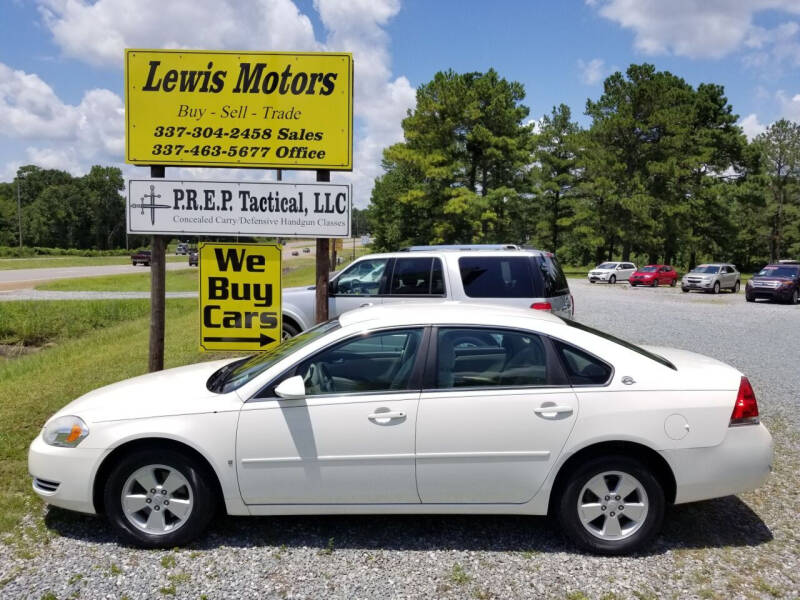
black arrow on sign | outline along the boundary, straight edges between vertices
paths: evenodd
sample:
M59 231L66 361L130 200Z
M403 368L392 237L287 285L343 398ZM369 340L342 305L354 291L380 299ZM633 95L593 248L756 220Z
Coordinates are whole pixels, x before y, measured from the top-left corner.
M204 337L203 342L234 342L257 343L261 346L277 341L276 340L262 333L257 337Z

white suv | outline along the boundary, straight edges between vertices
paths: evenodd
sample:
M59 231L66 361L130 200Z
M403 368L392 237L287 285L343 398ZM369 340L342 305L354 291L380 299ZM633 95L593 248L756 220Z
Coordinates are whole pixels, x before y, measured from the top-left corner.
M491 250L467 250L433 246L420 250L368 255L360 258L340 272L332 275L329 291L329 317L334 318L346 311L365 306L398 302L416 302L423 303L444 300L473 301L551 311L559 316L571 318L575 312L567 281L555 256L548 252L527 249ZM284 288L282 298L283 338L291 337L315 324L315 286Z
M629 262L605 262L592 269L588 274L588 279L590 283L601 281L613 284L619 281L627 281L632 274L636 271L636 264Z

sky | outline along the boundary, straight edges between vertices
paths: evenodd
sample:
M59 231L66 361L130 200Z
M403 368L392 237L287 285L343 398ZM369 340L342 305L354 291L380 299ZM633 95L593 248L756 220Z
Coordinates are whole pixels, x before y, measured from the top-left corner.
M696 85L704 82L722 85L745 133L752 138L781 117L800 122L800 0L497 0L493 2L465 0L52 0L0 0L0 181L11 181L19 165L30 164L82 174L95 164L120 166L126 178L148 178L147 169L124 164L123 52L125 48L169 48L353 52L355 67L354 172L332 172L332 183L353 183L355 206L367 205L374 179L381 174L382 149L402 139L401 119L415 106L415 90L443 69L461 72L495 70L503 77L523 83L531 120L535 120L565 102L580 125L590 125L584 113L586 100L600 98L605 77L634 63L649 62ZM186 168L167 168L167 178L275 181L275 171ZM309 181L313 174L294 172L283 180Z

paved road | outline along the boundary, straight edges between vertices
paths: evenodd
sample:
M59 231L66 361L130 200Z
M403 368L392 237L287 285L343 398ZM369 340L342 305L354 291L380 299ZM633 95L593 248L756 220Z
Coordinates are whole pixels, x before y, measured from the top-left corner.
M59 279L88 277L121 274L143 273L147 272L147 268L141 266L123 265L106 265L102 266L42 268L7 270L0 270L0 290L14 290L31 288L44 282ZM168 270L183 269L188 268L188 264L183 262L169 262L165 264Z

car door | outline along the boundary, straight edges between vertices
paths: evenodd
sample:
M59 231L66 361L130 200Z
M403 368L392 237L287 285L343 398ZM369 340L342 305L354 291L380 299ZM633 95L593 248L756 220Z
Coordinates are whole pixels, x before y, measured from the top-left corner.
M559 377L559 371L548 340L529 332L503 329L446 327L438 329L431 339L436 342L435 354L429 358L426 385L420 400L416 445L417 485L422 503L523 503L534 496L557 459L577 417L578 406L575 394Z
M722 269L724 280L722 287L731 289L735 286L736 278L736 274L735 270L731 267L726 265Z
M435 257L401 257L394 260L391 269L391 274L388 278L389 282L386 292L382 299L383 304L412 301L421 303L441 301L446 297L446 289L441 258Z
M275 382L245 404L241 413L237 433L237 471L241 493L245 504L338 504L419 503L415 477L414 441L421 367L425 345L423 328L406 328L379 331L353 337L322 350L293 368L279 380L298 374L305 380L306 397L299 399L279 399L274 394Z
M621 275L620 280L629 280L630 276L635 272L635 266L630 263L623 263Z
M332 284L329 296L329 317L334 318L344 312L365 306L373 305L382 303L382 295L385 291L393 260L388 258L373 258L356 261L345 269Z

